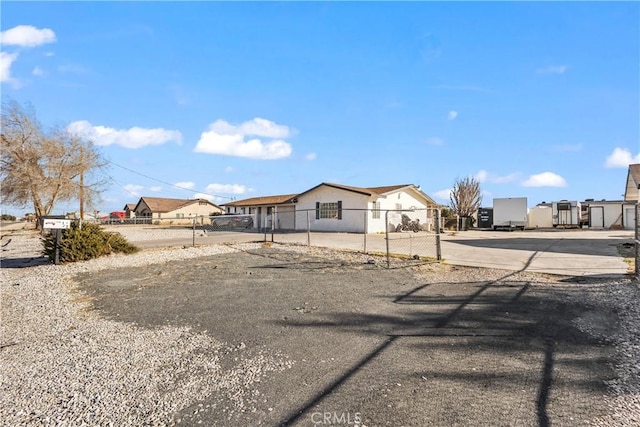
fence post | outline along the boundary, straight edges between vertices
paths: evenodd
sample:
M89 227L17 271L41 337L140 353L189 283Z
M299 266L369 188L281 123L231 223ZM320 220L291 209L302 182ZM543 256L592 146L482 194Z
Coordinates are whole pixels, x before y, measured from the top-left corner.
M367 251L367 236L368 228L367 230L368 224L368 212L366 209L364 212L364 252L366 255Z
M309 210L307 210L306 212L307 236L307 244L309 248L311 246L310 231L310 221Z
M264 241L266 244L267 240L267 215L265 215L263 219L263 227L262 227L264 234Z
M636 205L636 280L640 281L640 188L638 188L638 202Z
M436 257L439 262L442 258L441 247L441 235L440 218L441 214L439 209L435 209L436 238Z
M385 230L386 250L387 264L387 268L390 268L390 260L389 239L389 227L388 216L389 212L388 209L385 213Z
M196 217L193 218L192 231L192 246L195 247L195 243L196 225Z

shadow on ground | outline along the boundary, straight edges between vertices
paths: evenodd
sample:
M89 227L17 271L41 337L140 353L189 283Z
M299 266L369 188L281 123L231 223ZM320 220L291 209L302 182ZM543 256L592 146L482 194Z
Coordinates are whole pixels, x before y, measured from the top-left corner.
M447 243L463 245L481 248L488 248L533 251L556 253L578 254L583 255L614 256L620 256L616 247L621 243L620 239L591 239L565 238L559 239L555 238L537 238L515 237L513 238L496 238L460 240L447 240Z

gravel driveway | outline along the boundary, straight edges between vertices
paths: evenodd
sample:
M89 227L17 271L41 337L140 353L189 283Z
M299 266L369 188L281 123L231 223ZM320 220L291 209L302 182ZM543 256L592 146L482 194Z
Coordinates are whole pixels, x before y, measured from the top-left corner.
M116 256L73 265L2 269L2 297L0 418L5 425L97 424L212 425L393 425L639 425L638 377L640 356L638 288L627 280L608 281L437 265L391 269L379 268L375 258L326 250L245 243L170 250L151 250L130 256Z

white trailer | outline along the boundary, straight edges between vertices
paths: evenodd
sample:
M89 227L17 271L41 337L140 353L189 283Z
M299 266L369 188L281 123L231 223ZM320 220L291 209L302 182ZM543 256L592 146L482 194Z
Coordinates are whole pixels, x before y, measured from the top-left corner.
M580 202L564 200L552 203L553 215L553 227L568 228L577 228L581 226L582 219L581 216L581 206Z
M527 197L518 197L516 198L493 198L493 230L506 229L511 230L519 228L524 230L527 225L528 219L528 214Z

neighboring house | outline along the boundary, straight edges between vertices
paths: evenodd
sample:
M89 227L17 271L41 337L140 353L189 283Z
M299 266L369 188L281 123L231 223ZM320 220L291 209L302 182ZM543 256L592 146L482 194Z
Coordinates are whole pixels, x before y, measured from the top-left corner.
M135 210L136 204L134 203L129 203L125 205L123 209L125 213L126 218L135 218Z
M263 227L287 230L307 230L318 231L371 233L384 232L388 229L394 230L401 221L401 210L412 209L416 212L405 212L413 219L421 218L422 228L433 230L433 210L426 212L426 208L434 208L439 206L417 186L410 184L363 188L329 183L323 183L296 195L289 195L262 197L231 202L223 205L228 213L241 213L254 215L254 225Z
M209 216L223 213L224 211L221 207L205 199L180 199L149 197L141 197L134 209L135 217L142 218L150 218L155 221L162 222L184 223L191 222L193 217L208 217L202 221L208 221Z
M640 188L640 164L630 164L628 170L627 181L625 190L624 201L638 202L639 198Z

